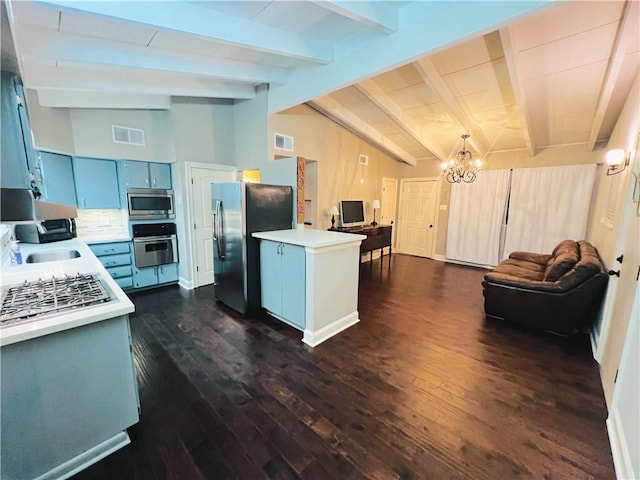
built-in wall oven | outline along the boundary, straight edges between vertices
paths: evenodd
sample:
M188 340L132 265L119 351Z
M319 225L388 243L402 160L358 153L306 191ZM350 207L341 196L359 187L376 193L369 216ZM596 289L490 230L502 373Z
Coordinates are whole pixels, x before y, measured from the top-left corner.
M127 189L128 212L130 220L139 220L168 219L175 218L174 195L173 190L159 189L142 188L138 189Z
M139 268L148 267L178 262L176 227L174 223L150 223L146 224L132 224L135 266Z

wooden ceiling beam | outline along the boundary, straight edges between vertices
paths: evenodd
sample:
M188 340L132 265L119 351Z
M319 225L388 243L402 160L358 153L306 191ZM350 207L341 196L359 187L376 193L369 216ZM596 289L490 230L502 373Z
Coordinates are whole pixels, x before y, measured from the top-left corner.
M587 145L589 150L593 151L598 140L606 112L613 97L614 90L624 63L625 58L631 47L637 48L637 39L632 34L637 26L638 19L640 18L640 3L636 1L627 0L624 5L620 24L615 38L604 81L600 92L595 114L593 120Z
M74 62L114 67L147 69L159 72L179 73L212 78L221 81L235 81L254 84L265 83L277 85L286 83L289 74L288 70L283 68L235 61L218 59L182 52L178 53L136 45L126 44L84 35L56 32L46 28L34 29L27 24L17 23L16 38L22 57L40 61L45 60Z
M319 64L329 64L333 59L333 47L326 43L223 13L197 5L197 2L175 1L140 1L136 2L114 1L43 0L34 2L39 5L64 11L72 11L99 17L115 19L154 27L159 29L198 36L227 44L250 49L256 51L309 61Z
M58 63L58 65L38 65L30 64L24 65L21 73L25 87L35 89L72 90L82 92L101 92L185 96L211 98L246 99L255 98L255 88L251 85L244 85L236 83L227 83L201 79L186 75L174 74L160 76L151 71L145 72L132 69L106 69L98 70L82 68L82 65Z
M393 157L412 166L417 166L417 159L412 155L390 140L377 130L364 121L333 99L327 96L319 97L308 103L308 105L358 136L373 144Z
M524 2L465 2L465 14L461 16L459 2L411 2L400 10L400 25L397 31L363 43L328 64L294 71L286 84L269 90L269 113L276 113L353 84L376 75L407 64L427 54L441 50L458 42L495 30L496 26L505 24L542 8L552 8L555 2L548 0L536 0Z
M433 63L429 58L424 58L417 61L413 64L425 83L438 98L452 118L456 120L471 136L467 141L478 154L482 157L487 154L489 147L488 143L484 134L475 124L469 116L464 108L449 88Z
M527 100L522 83L522 75L519 68L517 58L517 53L514 48L508 26L499 30L500 37L513 92L519 117L522 124L522 132L527 150L530 156L535 156L535 142L533 136L533 131L531 125L531 117L527 102Z
M406 115L398 105L372 80L364 80L354 86L362 93L373 103L379 108L418 143L434 155L441 161L446 161L448 158L447 152L442 151L438 146L424 138L421 129L416 122Z
M361 2L334 0L319 0L313 2L330 11L357 22L365 26L375 28L385 33L390 33L398 29L398 9L390 3L384 2Z

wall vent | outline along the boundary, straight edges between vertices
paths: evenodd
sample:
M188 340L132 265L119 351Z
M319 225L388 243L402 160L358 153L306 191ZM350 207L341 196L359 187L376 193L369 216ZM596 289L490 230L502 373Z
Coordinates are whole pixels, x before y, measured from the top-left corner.
M294 151L294 139L293 137L278 133L275 133L274 140L275 148L292 152Z
M366 155L359 155L359 164L362 165L368 165L369 161L369 157Z
M112 130L113 142L123 144L139 146L145 146L144 130L140 129L121 126L116 125L112 125Z

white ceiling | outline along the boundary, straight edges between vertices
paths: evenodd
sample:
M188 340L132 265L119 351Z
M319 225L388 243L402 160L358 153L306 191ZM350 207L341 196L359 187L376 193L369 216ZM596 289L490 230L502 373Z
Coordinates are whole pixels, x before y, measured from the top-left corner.
M373 143L397 159L414 165L420 159L444 159L461 146L460 134L471 133L469 147L480 157L495 151L526 149L533 155L543 147L585 143L590 149L608 139L638 70L640 54L640 4L636 1L513 2L343 1L339 0L301 1L6 1L24 86L36 90L41 104L51 107L96 108L169 108L171 95L243 100L253 98L257 85L269 83L269 109L274 113L304 102Z

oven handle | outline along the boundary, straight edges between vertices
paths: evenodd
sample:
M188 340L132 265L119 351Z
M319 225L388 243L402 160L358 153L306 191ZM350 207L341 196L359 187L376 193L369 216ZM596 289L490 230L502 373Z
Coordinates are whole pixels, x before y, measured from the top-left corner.
M224 225L222 217L222 200L216 200L216 206L215 210L213 214L213 239L216 243L218 260L224 261L226 256L222 249L223 245L222 241L224 237Z
M174 240L176 239L176 235L162 235L164 236L142 237L133 238L133 242L138 243L146 243L150 242L163 241Z

